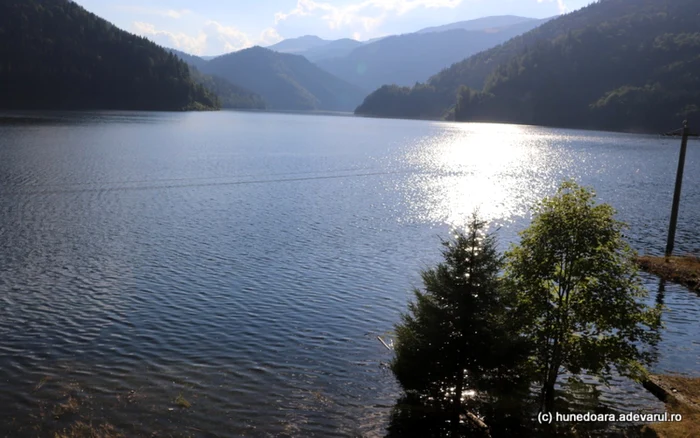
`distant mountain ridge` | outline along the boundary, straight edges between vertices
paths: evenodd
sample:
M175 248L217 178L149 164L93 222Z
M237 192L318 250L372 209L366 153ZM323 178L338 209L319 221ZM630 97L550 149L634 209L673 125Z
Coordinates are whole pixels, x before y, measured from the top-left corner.
M146 39L124 32L69 0L0 1L0 107L11 109L102 109L159 110L212 109L219 106L218 100L206 89L192 80L187 65L172 54Z
M306 110L351 111L361 102L365 95L361 89L344 81L321 69L302 56L291 54L280 53L258 46L217 57L205 63L201 68L204 73L218 76L262 96L266 103L268 109L289 110Z
M452 106L456 120L473 121L490 121L599 129L664 132L678 126L685 117L700 123L700 15L700 3L695 0L604 0L549 22L502 45L475 55L436 74L425 84L412 87L383 87L368 96L355 113L363 115L418 118L445 116Z
M261 96L218 76L205 74L200 71L207 65L208 61L198 56L192 55L173 49L168 49L173 53L179 57L190 66L190 73L194 81L208 89L218 97L222 107L232 109L265 109L266 105L264 100Z
M308 50L326 45L332 42L331 40L326 40L314 35L307 35L295 38L286 39L265 48L281 53L286 53L299 54Z
M336 40L326 40L316 36L308 35L300 37L284 40L276 44L266 47L269 49L281 53L287 53L301 55L313 62L328 58L344 56L351 52L354 49L364 44L364 43L351 39L347 38Z
M479 29L480 27L507 21L486 19L474 20L478 23L470 25L477 30L466 30L459 28L442 31L415 33L386 37L378 41L357 47L345 56L323 59L316 62L322 68L344 80L354 84L369 92L384 84L394 84L406 86L425 81L436 72L481 51L491 48L505 42L514 37L537 27L550 19L539 20L516 17L509 20L514 24L496 29L490 27ZM460 26L470 26L469 22L462 22Z
M509 15L497 16L485 17L476 19L457 22L444 25L425 28L418 31L415 33L421 33L440 32L457 29L460 29L468 31L474 31L504 28L520 24L534 21L538 21L538 19Z

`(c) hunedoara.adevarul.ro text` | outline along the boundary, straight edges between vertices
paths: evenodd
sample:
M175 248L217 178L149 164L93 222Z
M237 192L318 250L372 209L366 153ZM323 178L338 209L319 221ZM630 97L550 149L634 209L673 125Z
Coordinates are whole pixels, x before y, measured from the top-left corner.
M553 422L634 422L651 423L674 422L678 422L682 421L682 414L670 413L666 412L662 413L631 413L609 414L601 414L589 412L585 413L548 413L542 412L538 414L538 422L541 424L550 424Z

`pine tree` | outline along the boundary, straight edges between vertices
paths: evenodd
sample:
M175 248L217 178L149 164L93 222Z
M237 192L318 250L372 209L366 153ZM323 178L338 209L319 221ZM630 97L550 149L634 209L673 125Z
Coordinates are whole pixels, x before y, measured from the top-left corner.
M444 241L443 262L421 274L425 290L415 290L415 301L409 304L408 311L396 327L395 357L390 367L407 394L449 414L452 436L459 436L461 428L459 418L466 410L474 408L478 402L516 388L523 349L518 339L508 335L514 329L508 325L514 320L509 314L510 296L501 286L499 275L502 265L502 257L497 253L495 235L486 233L487 224L474 213L465 233L458 233L453 240ZM477 396L465 397L465 391L477 391Z

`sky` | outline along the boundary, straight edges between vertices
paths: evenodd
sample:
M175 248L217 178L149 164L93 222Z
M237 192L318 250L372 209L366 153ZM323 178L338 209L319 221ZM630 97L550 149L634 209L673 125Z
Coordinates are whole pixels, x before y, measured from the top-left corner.
M146 37L163 46L202 56L220 55L256 45L267 46L285 39L308 35L316 35L325 39L353 38L361 41L388 35L414 32L422 28L495 15L515 15L536 18L545 18L579 9L594 0L227 0L75 0L78 4L125 30Z

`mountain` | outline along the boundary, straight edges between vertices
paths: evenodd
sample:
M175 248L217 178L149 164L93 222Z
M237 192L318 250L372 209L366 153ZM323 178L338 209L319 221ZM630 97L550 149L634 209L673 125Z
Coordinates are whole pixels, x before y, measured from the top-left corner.
M531 20L496 29L468 30L456 29L440 32L414 33L388 37L358 47L346 56L337 58L318 60L317 65L335 75L366 90L372 90L384 84L396 84L406 86L425 81L434 73L474 54L502 43L545 22L547 20Z
M119 29L69 0L23 0L19 1L0 1L0 107L12 109L109 109L154 110L212 109L219 106L218 100L203 87L193 82L187 65L172 54L144 38L135 36Z
M325 40L315 36L305 36L297 38L288 39L266 48L281 53L291 53L301 55L314 62L324 59L344 56L350 53L354 49L364 44L363 43L349 38L334 40Z
M598 129L662 132L678 127L684 118L690 118L696 126L700 121L700 3L695 0L604 0L563 16L501 46L467 59L436 75L425 86L402 89L386 87L371 94L357 110L357 114L412 117L438 116L456 103L455 115L458 120L492 121Z
M317 62L326 59L341 57L346 56L358 47L362 46L364 43L351 39L346 38L328 42L327 44L313 48L311 48L305 51L298 53L313 62Z
M186 53L175 49L166 49L177 56L186 63L190 66L194 67L197 69L201 69L208 61L202 57L197 56Z
M307 35L299 37L288 39L267 47L269 49L281 53L290 53L299 54L306 51L326 45L332 41L321 39L319 36Z
M205 74L200 71L207 66L208 61L200 57L173 49L168 49L173 53L189 65L192 78L195 82L203 86L217 96L223 108L238 109L265 109L266 105L264 99L260 96L252 92L234 84L218 76Z
M209 75L202 73L196 68L191 66L191 74L194 81L209 90L217 96L222 108L237 109L265 109L266 105L265 100L259 95L236 85L227 80L215 75Z
M365 94L362 90L336 77L314 65L302 56L280 53L260 47L254 47L211 59L201 68L204 73L218 76L262 96L266 103L268 109L289 110L312 110L351 111L361 102Z
M471 20L458 22L445 25L426 28L420 30L415 33L420 33L441 32L449 30L460 29L470 31L475 31L493 29L500 29L515 25L533 21L537 21L537 19L508 15L506 16L497 16L487 17Z

